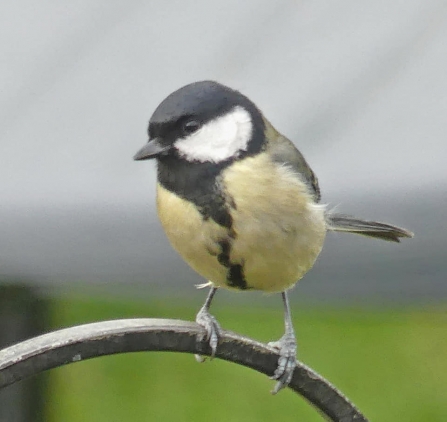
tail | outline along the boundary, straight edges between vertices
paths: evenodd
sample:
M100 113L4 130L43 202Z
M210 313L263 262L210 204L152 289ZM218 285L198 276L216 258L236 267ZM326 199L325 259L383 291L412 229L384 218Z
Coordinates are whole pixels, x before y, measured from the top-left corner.
M354 233L370 237L378 238L383 240L395 242L400 242L400 238L413 238L413 233L402 228L378 222L361 220L350 216L339 214L327 214L328 230L333 231L347 232Z

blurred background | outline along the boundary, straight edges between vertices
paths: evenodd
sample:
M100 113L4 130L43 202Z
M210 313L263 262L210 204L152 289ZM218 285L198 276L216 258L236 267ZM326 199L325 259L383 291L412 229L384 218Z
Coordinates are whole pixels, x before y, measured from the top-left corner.
M146 126L152 111L170 92L194 80L213 79L242 91L258 105L275 127L295 142L319 177L324 202L341 212L399 225L415 232L415 238L398 245L342 234L329 234L324 250L314 268L292 292L292 305L300 349L298 357L339 387L371 420L444 421L447 417L447 227L445 221L447 202L447 2L438 0L356 2L263 1L181 2L78 0L68 2L19 0L2 0L0 10L0 347L54 328L105 319L142 316L193 319L206 293L193 287L203 281L171 250L155 215L155 163L133 163L132 156L147 141ZM197 365L191 356L136 354L98 359L59 369L0 392L0 422L162 420L320 421L321 417L306 403L287 391L270 398L271 380L225 362ZM282 308L279 296L219 292L212 309L224 327L267 342L282 335Z

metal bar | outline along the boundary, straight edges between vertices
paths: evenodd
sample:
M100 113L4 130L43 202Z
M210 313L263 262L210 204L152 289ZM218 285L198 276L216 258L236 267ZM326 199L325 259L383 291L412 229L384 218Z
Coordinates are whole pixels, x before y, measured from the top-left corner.
M0 285L0 348L13 344L41 333L48 329L46 302L37 294L36 289L27 286L13 285ZM47 375L42 374L38 377L31 378L19 384L14 385L0 391L0 421L29 422L44 422L45 418L44 407L44 397L47 385Z
M119 353L142 351L173 351L210 356L211 351L207 342L196 340L203 337L203 328L195 323L177 320L155 319L128 319L122 320L108 321L78 326L57 331L28 340L0 351L0 388L14 383L51 368L95 357ZM289 387L306 399L332 421L341 422L362 421L368 421L345 396L327 381L311 369L298 361ZM278 356L274 349L256 341L222 329L217 350L216 357L246 366L271 377L277 365Z

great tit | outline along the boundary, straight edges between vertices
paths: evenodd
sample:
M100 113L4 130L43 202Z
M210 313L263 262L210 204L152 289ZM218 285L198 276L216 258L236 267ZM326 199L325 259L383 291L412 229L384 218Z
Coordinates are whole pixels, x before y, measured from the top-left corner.
M202 81L187 85L172 93L160 103L150 119L148 128L149 142L134 155L135 160L156 159L158 175L157 192L157 210L161 223L172 246L195 271L209 281L201 286L210 286L208 297L196 317L196 322L205 328L212 355L217 351L220 325L209 312L211 302L218 288L238 290L256 290L281 293L285 311L285 333L278 342L269 343L279 352L278 366L271 379L278 380L272 392L276 393L290 383L296 363L296 340L291 317L287 292L314 264L321 250L328 230L355 233L398 243L400 237L413 237L412 233L404 229L379 222L368 221L329 212L320 201L320 191L317 178L302 155L292 142L275 129L251 100L239 92L214 81Z

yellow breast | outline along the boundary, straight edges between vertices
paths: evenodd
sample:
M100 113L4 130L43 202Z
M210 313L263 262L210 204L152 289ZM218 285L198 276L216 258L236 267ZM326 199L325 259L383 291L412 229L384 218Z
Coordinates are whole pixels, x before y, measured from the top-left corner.
M226 238L231 240L230 263L242 265L247 287L268 292L279 292L291 287L312 267L323 245L326 229L324 207L314 203L305 185L290 168L273 163L265 153L254 157L249 157L230 166L223 172L221 181L224 192L230 193L234 206L229 210L233 221L230 235L229 229L220 226L211 219L205 220L194 205L170 192L159 185L157 192L157 205L159 217L169 240L174 248L192 268L215 285L221 287L228 287L227 280L228 269L218 261L217 256L220 251L219 241Z

